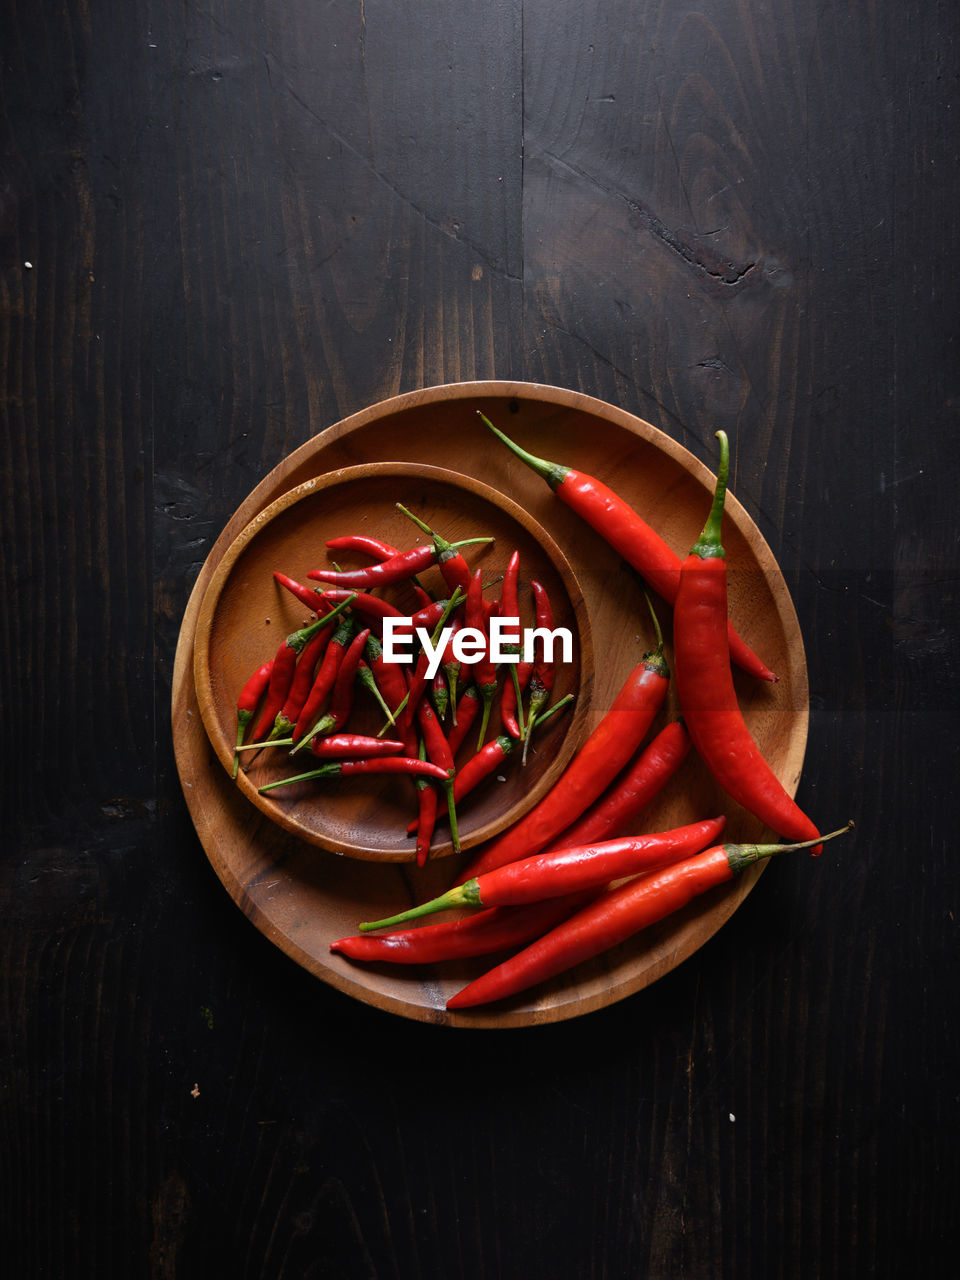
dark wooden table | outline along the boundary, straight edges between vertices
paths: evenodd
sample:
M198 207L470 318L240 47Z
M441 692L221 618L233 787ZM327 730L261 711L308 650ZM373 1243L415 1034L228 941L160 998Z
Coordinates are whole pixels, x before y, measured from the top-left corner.
M0 28L0 326L3 785L0 1211L5 1274L15 1277L617 1277L894 1277L943 1273L957 1243L956 794L958 771L957 445L958 29L948 4L525 4L163 3L6 2ZM580 1020L518 1031L465 1033L390 1017L312 979L250 925L213 874L191 824L174 765L169 708L174 651L189 591L220 529L256 483L294 448L347 415L401 391L493 377L556 384L607 400L653 423L710 465L718 426L736 447L735 491L778 556L801 619L810 671L812 723L799 800L818 816L857 819L857 837L818 862L782 860L710 944L650 989Z

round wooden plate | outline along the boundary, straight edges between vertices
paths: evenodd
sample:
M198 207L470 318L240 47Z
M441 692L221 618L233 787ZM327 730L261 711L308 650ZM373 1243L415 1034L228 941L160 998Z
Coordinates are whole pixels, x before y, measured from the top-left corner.
M517 382L475 382L436 387L397 397L345 419L305 443L269 474L234 514L203 565L186 610L176 657L173 684L173 733L178 767L189 810L208 859L234 899L261 931L310 972L353 998L409 1018L457 1027L504 1028L562 1021L609 1005L654 982L702 946L734 912L758 878L756 869L598 959L495 1008L447 1013L444 1000L496 961L496 956L430 970L356 964L328 952L330 942L354 931L359 920L380 918L446 888L459 860L441 859L419 871L408 864L379 864L337 857L297 839L251 807L216 759L199 714L192 672L195 628L203 594L231 543L259 512L297 484L338 468L389 459L432 465L444 461L443 442L457 441L457 465L513 499L555 538L576 573L588 610L597 663L587 725L592 730L653 635L635 574L533 474L493 440L478 418L478 409L530 451L596 475L632 503L680 554L685 554L703 526L713 487L712 473L686 450L648 423L604 402L560 388ZM802 638L788 590L768 545L735 497L728 494L724 530L730 573L731 612L740 633L781 677L777 685L762 685L737 675L741 704L752 733L784 786L793 795L800 778L808 725L808 685ZM724 811L730 840L755 840L764 834L761 825L725 798L692 755L644 817L643 829L656 830ZM677 712L672 696L653 732ZM670 610L657 607L666 632L669 650Z
M468 476L422 464L382 462L336 470L288 490L251 521L227 550L205 591L194 638L194 675L201 716L222 767L232 774L237 720L236 699L249 673L271 658L284 637L314 620L316 615L273 580L274 569L312 587L309 570L369 566L369 556L327 550L326 540L352 533L367 533L404 548L425 542L424 536L396 506L400 502L450 542L489 537L494 541L462 549L471 567L482 571L484 583L494 587L514 550L520 552L521 625L534 625L529 581L538 580L549 593L556 626L568 629L573 640L571 661L557 663L553 700L573 695L573 710L547 722L524 767L514 757L459 805L458 825L462 849L469 849L515 822L551 788L584 736L592 683L592 647L586 607L576 579L554 540L514 502ZM406 833L416 798L410 779L388 776L328 782L305 781L259 794L264 784L306 772L318 764L307 751L290 760L284 747L244 753L236 785L255 806L292 835L339 854L381 862L415 860L415 839ZM382 711L358 693L350 720L350 731L377 735L385 722ZM411 586L376 592L407 614L420 607ZM440 598L448 594L438 567L419 573L421 584ZM432 858L454 852L447 827L439 823ZM497 699L488 725L486 741L501 732ZM478 736L474 732L459 757L466 760Z

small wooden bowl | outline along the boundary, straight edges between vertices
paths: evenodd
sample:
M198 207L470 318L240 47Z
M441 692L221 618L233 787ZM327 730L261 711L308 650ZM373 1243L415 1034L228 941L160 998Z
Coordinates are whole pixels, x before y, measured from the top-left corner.
M368 556L326 550L326 540L348 534L369 534L403 548L430 540L395 506L400 502L449 541L493 536L493 543L464 548L464 555L494 589L514 548L520 552L522 626L533 625L530 579L546 586L555 614L555 626L569 628L574 641L572 662L558 662L553 701L573 693L573 708L544 726L522 768L518 752L457 808L461 846L466 849L491 838L530 809L555 782L585 735L593 667L589 620L577 579L555 541L514 502L472 478L430 465L384 462L339 469L298 485L260 512L228 548L203 597L195 636L194 673L198 702L206 732L223 767L232 772L237 724L237 697L248 675L273 655L286 636L314 619L313 613L273 579L274 570L313 587L307 571L331 567L352 568L372 563ZM417 804L411 779L389 775L295 783L260 795L259 788L270 781L309 770L319 762L305 751L289 762L287 748L271 747L244 754L236 783L246 797L279 826L310 843L356 859L402 863L415 857L415 840L406 831ZM376 734L384 723L383 713L358 689L349 731ZM407 585L378 592L408 614L419 607L413 588ZM453 852L446 825L439 823L431 858ZM419 577L438 596L448 595L438 568L432 567ZM476 726L457 759L468 759L478 738ZM501 732L496 700L486 740Z

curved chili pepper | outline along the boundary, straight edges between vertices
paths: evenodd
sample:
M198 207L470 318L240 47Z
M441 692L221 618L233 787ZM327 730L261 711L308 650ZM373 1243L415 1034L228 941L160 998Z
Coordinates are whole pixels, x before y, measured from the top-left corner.
M450 697L444 670L442 666L437 670L431 684L430 695L432 703L441 722L446 718L450 705Z
M502 725L513 738L523 739L525 731L523 720L522 695L531 675L533 664L519 661L519 646L510 646L511 650L518 655L518 660L510 663L510 680L505 680L501 692L500 715ZM519 573L519 552L514 549L505 571L501 592L501 616L508 619L516 619L519 627L520 613L518 585Z
M460 620L455 616L451 616L448 623L452 630L448 646L450 654L442 664L442 669L446 681L449 706L452 726L457 726L458 702L458 687L461 668L461 664L453 652L453 646L457 632L461 629Z
M680 582L681 559L651 527L616 493L596 478L563 465L539 458L520 447L497 428L481 413L481 420L509 449L547 482L561 500L579 515L652 586L657 593L670 604L674 604ZM762 680L775 682L778 678L745 643L728 620L727 625L731 658L748 673Z
M634 821L677 771L689 753L692 741L682 721L674 721L661 730L630 766L579 820L563 832L547 847L547 851L609 838L620 834Z
M447 776L443 770L430 762L413 757L387 756L327 762L319 768L292 777L276 780L258 789L260 793L307 779L364 776L378 774L399 774L416 777L421 776L441 781L446 780Z
M407 687L402 667L398 663L384 661L383 649L378 637L371 633L368 637L365 649L365 657L376 683L378 690L382 697L389 723L395 723L396 710L406 693Z
M457 883L541 850L574 821L594 802L634 754L666 696L669 680L669 671L659 647L646 654L631 672L610 709L552 788L527 814L478 854L463 872Z
M448 588L452 592L458 588L465 594L470 584L470 570L465 559L457 548L467 543L452 544L438 534L419 518L398 502L397 509L411 520L418 528L432 539L436 555L436 562ZM470 540L475 542L479 541L492 542L492 538Z
M393 927L441 910L474 906L488 907L521 905L598 888L623 877L649 873L653 869L697 853L719 836L726 824L723 816L658 833L629 837L562 849L518 861L471 879L439 896L388 918L359 924L360 933Z
M340 587L381 587L408 580L434 563L437 557L436 549L431 545L419 545L388 559L356 570L309 570L308 578L330 583ZM452 545L456 547L482 542L489 542L490 538L474 538Z
M447 737L452 752L456 755L480 712L480 696L474 685L469 684L458 700L454 722Z
M366 535L347 535L327 540L325 545L330 550L354 550L366 553L376 557L381 560L387 560L402 554L400 549L378 538Z
M410 678L407 693L404 699L396 710L397 723L399 727L412 723L414 714L426 688L429 660L425 648L420 654L415 668ZM435 650L440 636L444 629L446 619L459 602L459 595L456 591L451 598L445 602L433 627L431 642ZM429 611L425 610L420 612L433 614L433 607Z
M350 733L337 733L322 737L315 737L310 744L311 754L322 759L335 758L364 758L400 755L404 750L404 742Z
M458 803L496 769L514 751L518 740L508 735L499 735L488 742L465 763L457 772L454 782L454 797ZM551 717L572 703L574 695L568 694L545 713L538 722L538 727L545 725Z
M297 663L287 697L275 720L267 741L287 736L291 733L302 710L313 684L316 667L325 649L333 629L333 623L329 622L305 646Z
M530 695L527 712L523 759L525 764L530 732L536 723L541 708L548 700L555 681L555 668L553 662L546 659L545 644L541 641L541 652L535 659L529 682ZM552 608L545 588L538 581L531 581L531 587L535 600L535 626L552 632L554 628L554 620Z
M729 466L729 446L726 433L719 431L720 461L714 498L704 529L683 565L674 614L674 646L677 692L684 719L696 749L716 780L732 798L784 838L802 841L817 837L817 828L784 789L753 740L739 709L726 642L727 576L721 529Z
M239 752L242 745L246 729L255 715L260 699L268 685L273 663L272 659L262 665L248 678L237 700L237 720L238 724L236 745L233 764L232 776L236 778L239 767Z
M274 571L273 576L275 580L311 610L317 612L320 598L320 589L306 586L278 571Z
M344 617L331 637L310 693L299 716L291 736L294 744L299 744L305 735L317 720L322 706L333 687L354 627L353 619Z
M718 845L655 873L636 877L600 896L537 941L470 984L447 1002L447 1009L460 1009L502 999L538 984L621 943L640 930L659 921L688 904L695 896L729 881L760 860L792 850L810 847L814 840L785 845ZM822 838L827 840L849 830L849 826Z

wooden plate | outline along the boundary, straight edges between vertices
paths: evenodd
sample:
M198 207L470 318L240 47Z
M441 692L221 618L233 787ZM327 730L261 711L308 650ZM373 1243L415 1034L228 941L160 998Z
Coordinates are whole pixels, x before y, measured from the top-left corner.
M422 464L376 463L336 470L285 492L245 527L221 560L202 599L194 643L194 675L201 716L221 765L232 774L236 729L236 698L248 675L271 657L285 636L315 619L315 615L273 579L275 568L309 586L308 571L332 568L332 557L345 569L369 565L369 556L327 552L326 540L350 533L367 533L404 548L425 542L422 533L396 508L399 501L449 541L492 537L493 543L463 548L471 567L481 569L485 583L493 584L502 576L513 549L520 553L522 625L534 625L529 582L535 579L547 589L558 627L568 628L573 640L571 661L557 663L554 700L573 694L573 710L547 723L524 768L512 758L468 798L459 806L458 823L462 848L469 849L516 821L550 789L583 739L592 687L592 645L586 608L577 581L556 543L517 504L470 477ZM416 796L409 779L390 777L331 782L305 781L259 794L262 785L307 771L317 763L307 751L289 762L285 748L271 748L246 755L236 782L242 792L261 811L294 836L339 854L382 862L415 860L415 840L405 833ZM351 731L376 734L385 723L381 710L358 694L350 722ZM412 587L377 592L408 614L419 608ZM419 574L420 582L440 598L447 593L439 570L435 566ZM440 823L432 858L454 852L447 828ZM487 741L501 731L496 703L486 733ZM460 759L468 758L471 744L465 743Z
M699 532L709 505L713 476L692 454L649 424L609 404L563 389L518 382L475 382L436 387L403 395L355 414L305 443L267 476L236 512L210 553L191 595L181 630L173 679L173 729L177 761L186 800L203 847L218 876L258 929L309 971L353 998L409 1018L457 1027L502 1028L556 1022L610 1005L664 975L703 945L731 915L758 879L755 870L604 956L496 1008L447 1013L444 1000L495 961L495 957L432 970L354 964L329 952L329 942L354 931L358 920L379 918L447 887L455 861L443 859L418 872L406 864L381 865L335 856L296 839L251 807L216 759L200 719L192 673L194 634L203 593L231 543L256 514L298 483L335 469L389 458L431 465L442 461L442 441L457 440L457 465L513 499L556 539L578 577L590 618L596 665L587 730L598 722L639 655L653 640L636 577L540 480L494 443L477 418L478 409L534 453L592 472L620 492L684 555ZM767 544L734 495L728 495L725 520L732 613L740 633L781 676L773 687L737 677L742 707L751 730L783 785L793 795L800 778L808 725L808 683L800 630L785 582ZM653 830L726 811L730 840L758 839L761 825L723 797L693 756L646 814L644 829ZM673 699L654 729L677 713ZM670 610L661 606L659 613L669 633Z

